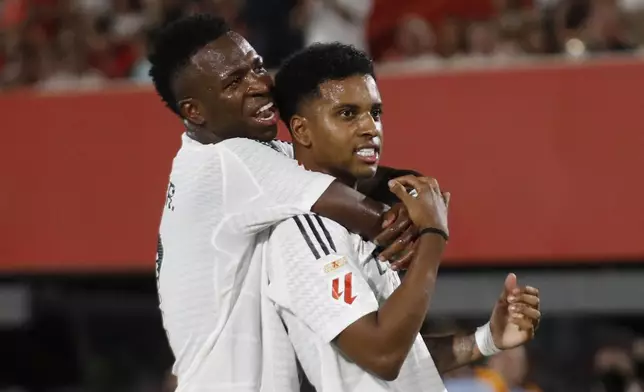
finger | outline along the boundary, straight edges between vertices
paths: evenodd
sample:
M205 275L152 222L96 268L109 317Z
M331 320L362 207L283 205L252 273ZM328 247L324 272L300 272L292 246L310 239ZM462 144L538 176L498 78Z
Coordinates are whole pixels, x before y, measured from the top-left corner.
M397 215L396 220L375 237L374 243L379 246L389 246L407 230L412 224L412 223L405 209Z
M512 294L515 289L517 285L517 278L515 274L511 273L507 275L501 295L501 300L504 301L508 301L509 299L508 297Z
M517 294L518 295L522 293L527 293L533 295L539 296L539 291L538 289L531 286L524 286L522 287L518 286L513 290L513 294Z
M541 316L541 312L537 309L533 307L529 306L525 304L512 304L509 309L511 315L522 315L522 318L526 318L530 319L534 321L539 320Z
M533 295L525 294L522 294L518 295L512 295L508 296L508 302L512 304L513 303L524 303L529 305L538 309L539 307L540 301L539 297Z
M434 178L430 177L420 177L419 180L426 185L433 191L440 195L442 195L438 181Z
M395 263L400 261L404 258L408 257L408 253L414 249L414 244L417 233L416 226L410 225L389 247L380 253L380 259L383 261L388 261L391 263Z
M396 180L390 180L388 184L391 192L397 196L399 200L406 204L413 200L413 196L409 194L405 186L400 181ZM418 189L417 187L413 189Z
M413 243L410 247L402 257L391 264L391 267L394 271L407 270L415 254L415 246Z
M395 260L403 256L403 252L408 248L413 245L416 230L414 226L409 226L393 243L382 252L380 254L378 257L381 261L390 260Z
M515 314L510 316L510 322L515 325L519 327L520 330L526 331L530 331L534 332L534 326L532 321L520 315Z
M539 291L538 289L531 286L527 286L524 288L525 292L525 293L539 297Z
M404 176L398 177L389 182L400 183L404 188L410 188L414 189L419 190L425 187L426 183L420 178L412 175L408 175Z
M451 193L449 192L443 192L442 194L444 202L445 202L446 207L449 207L450 202L451 198Z
M398 203L388 210L383 213L383 217L382 226L381 226L383 229L387 227L393 223L397 218L398 214L400 211L400 207L396 207L402 204Z

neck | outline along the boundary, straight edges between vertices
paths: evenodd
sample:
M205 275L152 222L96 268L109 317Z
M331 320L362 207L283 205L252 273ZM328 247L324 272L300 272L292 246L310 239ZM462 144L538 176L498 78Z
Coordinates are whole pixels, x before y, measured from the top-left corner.
M211 132L205 129L200 129L196 127L191 124L186 124L186 134L192 139L202 144L215 144L223 140L223 139Z
M306 170L323 173L333 176L342 183L352 188L356 189L357 185L357 179L352 176L347 176L346 173L339 173L320 164L315 160L310 150L303 148L294 143L294 152L295 158L301 166L302 165Z

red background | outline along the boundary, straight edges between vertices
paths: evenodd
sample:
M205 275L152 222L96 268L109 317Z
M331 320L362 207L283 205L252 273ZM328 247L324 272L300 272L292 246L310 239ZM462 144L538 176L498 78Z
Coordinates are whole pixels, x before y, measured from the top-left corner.
M385 164L413 168L437 177L453 196L451 222L452 238L448 262L492 263L532 260L572 260L644 259L644 148L644 62L614 61L564 66L554 65L508 70L467 71L417 75L382 76L380 84L385 103ZM40 272L153 269L157 230L171 160L177 148L182 127L150 89L121 88L97 93L49 96L24 93L0 96L3 152L0 156L0 271Z

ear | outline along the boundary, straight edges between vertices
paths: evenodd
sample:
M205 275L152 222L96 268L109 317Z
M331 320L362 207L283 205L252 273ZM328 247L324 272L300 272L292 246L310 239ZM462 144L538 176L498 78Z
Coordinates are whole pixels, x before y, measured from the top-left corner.
M299 115L295 115L291 117L289 122L291 135L293 139L293 141L305 147L309 147L311 144L311 135L310 131L308 127L308 123L307 119Z
M182 117L190 123L197 126L203 126L206 121L203 115L203 108L199 101L192 98L186 98L178 102L179 110Z

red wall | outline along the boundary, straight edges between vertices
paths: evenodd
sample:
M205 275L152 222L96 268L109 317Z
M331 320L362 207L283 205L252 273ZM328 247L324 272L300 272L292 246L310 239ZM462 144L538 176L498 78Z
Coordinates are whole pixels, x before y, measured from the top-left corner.
M385 164L414 168L437 177L444 188L452 192L450 263L466 260L473 262L558 259L563 260L644 259L644 134L644 63L612 61L591 65L382 77L380 83L385 102ZM0 271L35 271L152 269L155 252L157 226L164 198L167 175L182 129L180 122L172 116L150 90L117 89L94 94L58 96L19 94L0 96L0 110L3 135L0 159Z

